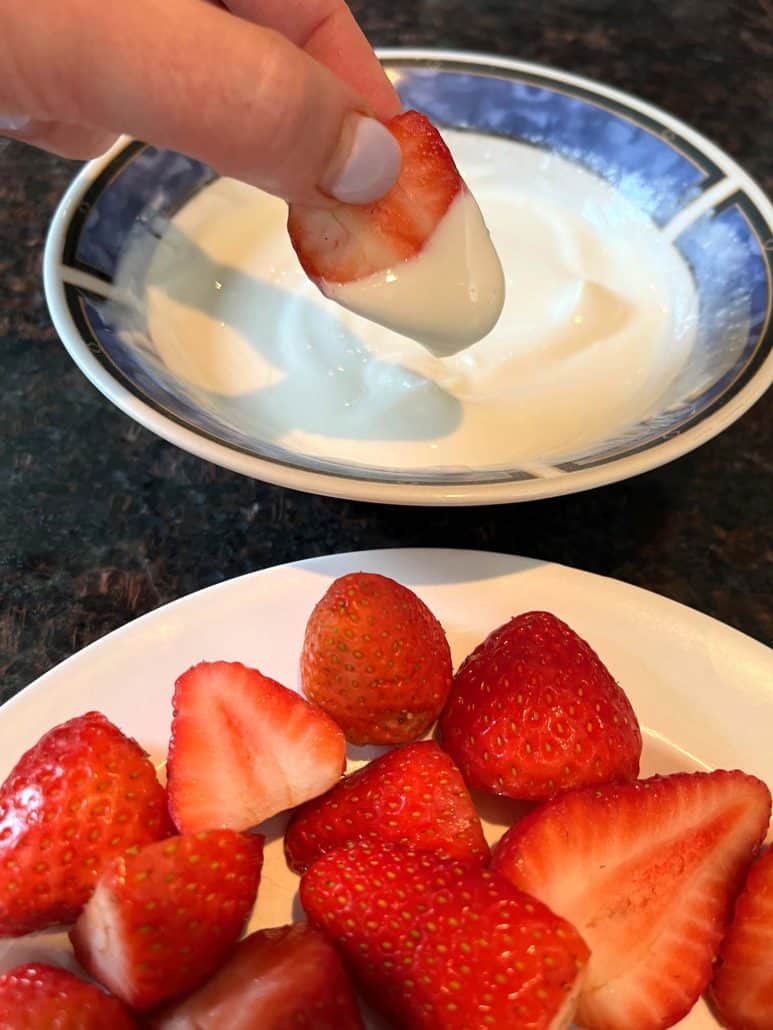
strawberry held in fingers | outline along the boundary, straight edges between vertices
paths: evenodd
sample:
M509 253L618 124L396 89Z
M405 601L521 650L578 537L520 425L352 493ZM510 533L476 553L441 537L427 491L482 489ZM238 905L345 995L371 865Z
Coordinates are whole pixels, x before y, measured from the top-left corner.
M752 868L742 892L736 902L732 924L723 942L718 966L711 989L711 998L723 1025L733 1030L773 1030L773 849L769 849Z
M400 743L417 740L431 727L445 703L451 685L452 673L450 649L441 624L414 592L390 578L360 571L335 580L313 611L307 624L301 658L301 679L304 695L331 715L352 743L360 745Z
M345 740L342 731L330 717L294 692L255 670L235 662L202 662L184 673L176 682L173 703L174 709L167 770L170 811L177 827L184 833L222 827L245 831L270 817L327 791L341 776L345 767Z
M72 922L90 896L101 873L110 860L130 846L155 841L173 832L166 810L166 795L145 752L100 713L89 712L52 729L23 755L0 788L0 936L17 936Z
M575 925L592 951L578 1010L577 1023L588 1030L663 1030L685 1017L709 982L713 963L740 883L767 830L771 808L770 794L763 782L739 772L718 771L657 777L632 784L609 785L570 792L527 815L507 832L495 850L492 866L520 889L531 893Z
M40 963L33 963L12 969L0 975L0 1030L134 1030L138 1025L123 1003L63 969Z
M449 700L440 721L443 746L450 753L471 787L520 800L543 800L573 787L636 778L642 747L640 728L630 702L591 647L561 620L548 612L523 613L492 632L466 659L457 672Z
M302 873L322 854L357 840L367 838L406 844L421 850L431 851L440 858L454 858L472 865L483 865L488 861L489 853L478 816L460 773L449 757L433 741L423 741L392 750L344 779L325 795L306 804L294 814L285 836L285 850L290 866Z
M301 880L301 901L312 923L320 927L340 949L374 1004L401 1027L452 1030L495 1027L499 1030L557 1030L569 1027L588 955L586 944L570 924L496 874L437 859L429 853L373 841L362 841L319 858Z
M426 117L412 110L392 118L387 125L402 150L402 168L396 184L381 200L370 204L335 204L321 209L291 205L288 226L291 241L306 273L325 295L355 312L424 343L439 355L452 354L488 334L500 315L504 299L504 275L479 209L460 175L442 137Z
M201 987L178 1004L162 1012L152 1023L156 1030L305 1030L362 1030L363 1026L351 986L338 954L321 932L304 923L264 930L251 934L239 943L226 963Z
M70 934L76 956L86 970L130 1006L141 1011L194 989L221 963L241 935L255 900L262 865L263 837L240 835L228 829L178 836L129 852L118 858L106 869L93 895Z

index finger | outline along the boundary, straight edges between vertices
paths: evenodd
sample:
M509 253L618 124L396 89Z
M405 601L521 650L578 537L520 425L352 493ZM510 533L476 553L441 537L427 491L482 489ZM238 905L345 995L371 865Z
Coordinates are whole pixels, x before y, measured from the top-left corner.
M276 30L354 88L370 105L377 116L385 120L402 111L400 101L373 50L344 0L224 0L225 5L234 13L257 24Z

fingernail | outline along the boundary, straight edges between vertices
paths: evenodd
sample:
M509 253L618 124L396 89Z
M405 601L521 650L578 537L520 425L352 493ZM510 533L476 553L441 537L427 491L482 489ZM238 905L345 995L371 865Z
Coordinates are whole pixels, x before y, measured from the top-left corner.
M0 114L0 131L18 131L26 127L32 121L29 117L22 115L8 115Z
M324 192L341 202L355 204L371 203L381 198L392 188L400 173L402 158L400 146L386 127L375 119L354 113L347 117L336 152L320 185Z

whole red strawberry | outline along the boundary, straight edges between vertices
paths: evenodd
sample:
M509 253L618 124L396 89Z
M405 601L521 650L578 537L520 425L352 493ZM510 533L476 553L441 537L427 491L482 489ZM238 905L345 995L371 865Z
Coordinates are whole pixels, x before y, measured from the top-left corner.
M578 1007L577 1023L588 1030L659 1030L674 1025L690 1011L707 985L729 913L743 877L769 826L771 795L764 783L741 772L718 771L707 773L682 773L635 782L585 788L569 792L527 814L507 832L495 849L491 867L574 924L590 946L591 956Z
M630 702L591 647L555 615L539 611L522 614L492 632L464 661L455 676L452 692L440 723L443 745L454 759L471 787L521 800L543 800L570 788L615 780L633 780L638 773L642 744L640 729Z
M711 998L724 1026L734 1030L773 1030L773 849L768 849L752 868L743 890L736 902L733 921L722 944L719 963L711 989Z
M424 603L409 589L384 576L360 572L341 577L334 582L312 612L306 630L301 660L302 689L307 697L328 712L342 728L348 740L356 744L383 744L407 742L420 738L435 721L446 700L451 684L452 670L450 652L443 628Z
M63 969L40 963L36 963L14 968L0 975L0 1030L109 1030L134 1030L137 1024L122 1002Z
M321 857L301 879L301 901L312 923L320 927L338 947L375 1005L400 1027L433 1030L464 1030L468 1028L511 1027L521 1030L557 1030L570 1024L589 951L574 927L534 899L513 888L502 877L394 844L362 841Z
M366 838L392 841L431 851L441 858L454 858L480 866L488 861L489 852L477 813L460 773L449 757L433 741L423 741L392 750L344 779L326 794L309 802L296 811L286 831L285 849L290 867L302 873L321 855L356 840Z
M228 830L215 830L170 838L126 853L111 863L70 934L76 957L88 972L134 1009L144 1010L192 990L222 962L241 935L255 900L262 866L263 837L247 836Z
M167 814L166 795L145 752L98 712L91 712L53 728L23 755L0 788L0 936L17 936L72 922L88 899L103 869L114 856L132 845L140 845L163 838L173 831Z
M258 931L248 936L237 945L228 961L200 988L153 1020L156 1030L304 1030L363 1030L352 989L338 954L322 933L305 923Z

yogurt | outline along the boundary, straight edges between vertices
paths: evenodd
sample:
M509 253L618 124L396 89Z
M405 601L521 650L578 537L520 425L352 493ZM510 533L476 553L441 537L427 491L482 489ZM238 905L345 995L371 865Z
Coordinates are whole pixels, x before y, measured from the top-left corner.
M367 320L323 297L302 271L286 234L286 208L280 201L235 182L221 179L198 194L163 227L160 243L147 232L127 254L121 279L140 297L151 345L186 399L239 432L281 452L393 470L540 468L584 454L670 404L672 387L688 359L695 335L697 303L691 276L679 253L638 209L595 175L557 156L511 141L448 131L445 136L490 229L506 280L504 309L496 325L482 340L459 353L438 357L413 340ZM443 274L412 294L424 303L452 308ZM147 329L125 310L125 330Z
M503 271L478 205L469 190L462 188L454 199L432 235L418 255L380 273L348 283L323 283L322 288L326 296L359 315L412 338L423 344L437 356L452 355L483 338L495 325L502 311L505 289Z

